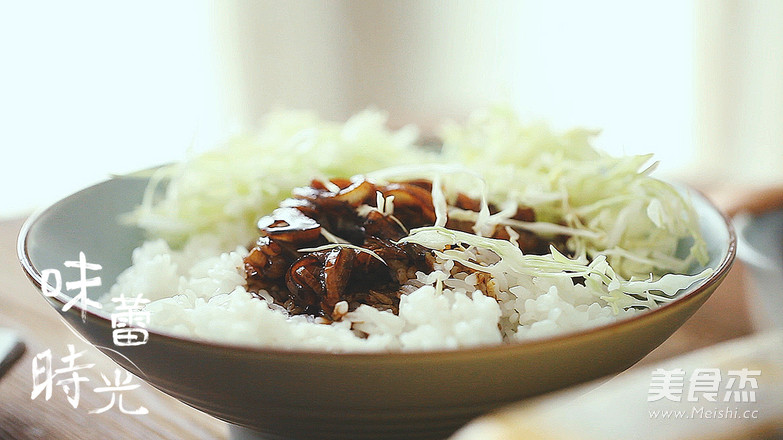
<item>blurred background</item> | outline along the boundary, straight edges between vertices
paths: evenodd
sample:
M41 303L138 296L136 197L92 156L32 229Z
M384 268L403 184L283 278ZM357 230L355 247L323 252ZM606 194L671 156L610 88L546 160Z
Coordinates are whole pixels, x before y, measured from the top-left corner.
M414 122L430 135L444 118L461 120L475 108L497 101L510 102L527 121L547 121L557 128L583 126L603 130L596 144L615 154L655 153L663 175L701 185L765 185L783 180L783 11L783 1L669 0L642 2L602 1L348 1L154 1L116 2L78 1L64 2L3 2L0 6L0 183L3 189L0 217L22 215L112 174L128 172L185 157L187 149L207 149L230 134L253 128L270 109L311 109L328 119L341 120L369 106L387 111L392 128Z

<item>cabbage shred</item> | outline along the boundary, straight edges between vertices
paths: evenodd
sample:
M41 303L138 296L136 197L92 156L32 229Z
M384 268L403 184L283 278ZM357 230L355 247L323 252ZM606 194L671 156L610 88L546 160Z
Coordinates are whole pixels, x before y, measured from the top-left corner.
M616 272L626 277L641 274L684 273L696 263L705 264L708 260L705 243L699 231L697 217L690 203L672 186L649 175L656 165L648 165L653 155L613 157L593 147L589 141L598 133L578 128L563 134L554 133L544 126L525 126L509 108L496 107L473 114L465 125L450 124L444 127L444 155L447 160L465 164L485 177L490 200L510 200L533 207L539 221L587 232L571 235L567 242L568 249L579 257L596 258L603 255ZM683 240L691 242L688 256L676 258L677 248Z
M647 307L670 300L677 292L710 275L711 270L693 270L709 260L698 226L697 216L690 203L676 188L651 176L651 155L612 157L590 145L597 132L581 129L556 134L544 125L524 125L508 107L493 107L474 113L465 124L447 123L442 128L442 150L436 153L416 145L418 132L412 125L395 131L386 127L386 114L369 110L358 114L342 124L322 120L308 112L282 112L270 114L256 136L236 137L217 149L156 170L142 204L128 219L149 233L176 246L199 234L216 234L223 237L227 250L256 236L255 220L274 210L293 188L306 185L312 180L366 174L368 179L425 177L434 181L433 197L439 220L435 226L412 231L405 240L435 249L439 256L485 272L521 271L532 276L579 277L614 308ZM510 242L482 237L481 231L496 224L525 228L543 235L565 235L569 258L553 248L548 256L525 255ZM523 205L533 207L538 221L524 225L513 222L511 209L492 215L485 208L478 213L446 208L445 200L459 191L500 207ZM490 268L468 260L459 246L488 249L502 258ZM444 229L446 216L459 216L476 221L476 235ZM677 255L684 242L688 251Z
M434 160L433 155L414 145L419 131L412 125L393 131L386 127L387 117L384 113L368 110L355 115L343 124L325 121L308 112L276 112L267 117L256 135L235 137L217 148L172 165L158 169L152 179L153 183L142 204L127 219L147 231L151 237L162 238L176 247L191 237L199 234L217 234L225 238L226 250L257 235L255 225L258 218L274 210L283 199L289 197L293 188L308 185L311 180L358 174L389 166ZM162 183L160 192L151 188Z

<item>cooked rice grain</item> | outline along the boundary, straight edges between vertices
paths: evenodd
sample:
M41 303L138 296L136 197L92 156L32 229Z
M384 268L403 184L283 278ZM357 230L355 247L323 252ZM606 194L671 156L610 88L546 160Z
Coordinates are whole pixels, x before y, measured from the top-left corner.
M106 310L112 311L111 298L140 295L151 301L145 308L150 312L150 327L186 337L245 345L338 352L454 349L464 347L498 344L504 341L533 339L603 324L634 314L635 310L622 310L616 315L606 302L569 278L549 278L521 276L489 278L486 274L469 272L452 261L437 260L433 273L418 272L403 288L398 315L364 305L348 313L341 312L342 320L327 325L308 315L290 316L263 291L259 299L246 291L244 285L243 259L248 251L241 247L229 252L222 252L219 241L208 236L196 236L180 250L173 250L162 240L149 241L133 252L133 265L119 276L117 282L103 300Z

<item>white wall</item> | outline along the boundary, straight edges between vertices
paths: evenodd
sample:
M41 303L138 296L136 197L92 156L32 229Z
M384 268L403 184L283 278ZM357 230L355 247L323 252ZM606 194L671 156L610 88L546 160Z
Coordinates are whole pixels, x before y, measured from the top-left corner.
M701 159L695 172L704 180L718 185L763 186L783 183L783 2L776 0L724 0L716 3L704 0L697 3L695 62L697 78L695 98L698 105L695 119L696 149Z
M114 173L122 173L183 157L195 137L201 149L233 127L251 124L272 107L314 108L327 117L340 119L371 104L389 111L392 124L416 122L428 129L443 117L461 118L474 107L498 98L508 99L529 118L550 120L558 127L584 125L605 130L598 143L617 153L655 152L666 169L674 169L693 158L693 3L686 1L665 0L656 2L578 1L351 1L305 2L196 0L155 2L7 2L0 4L0 142L5 160L0 161L0 184L4 189L0 215L23 213Z
M272 1L251 2L233 1L235 20L225 21L223 37L238 45L240 54L226 60L254 81L243 82L250 100L241 106L252 121L277 102L311 106L330 116L341 117L372 104L389 111L393 125L415 121L429 129L444 117L464 117L470 110L491 100L506 99L531 118L546 119L563 128L581 124L605 130L600 142L615 153L656 152L669 169L687 159L692 144L693 6L689 1L628 2L618 1L459 1L413 0L389 2L381 0L351 1L328 1L329 7L304 8Z
M112 173L124 173L184 156L197 125L214 121L215 95L212 84L208 3L204 1L158 2L53 1L49 2L2 2L0 6L0 141L3 159L0 163L0 185L3 189L0 215L20 214L106 177Z

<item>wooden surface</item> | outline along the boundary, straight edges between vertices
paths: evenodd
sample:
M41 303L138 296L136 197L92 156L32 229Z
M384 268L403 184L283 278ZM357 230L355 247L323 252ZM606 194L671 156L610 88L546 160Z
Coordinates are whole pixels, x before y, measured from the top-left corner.
M0 381L0 439L114 439L228 439L228 425L174 400L134 377L132 384L140 384L139 388L123 393L125 409L133 410L142 405L150 411L147 415L125 415L116 406L105 412L96 415L88 412L107 406L110 400L109 394L93 392L93 388L103 386L101 374L113 378L115 364L68 330L56 311L45 301L24 275L16 256L16 241L22 219L0 222L0 327L9 327L19 332L27 346L27 352ZM651 363L725 340L751 333L753 329L747 313L745 287L746 275L741 265L737 262L727 278L704 307L667 341L633 368L643 368ZM35 355L49 349L53 352L55 368L61 367L60 358L67 355L67 344L73 344L77 352L85 351L76 364L95 363L94 367L79 372L90 381L81 384L80 401L77 408L70 406L61 387L54 386L50 401L42 395L31 401L33 387L32 366Z

